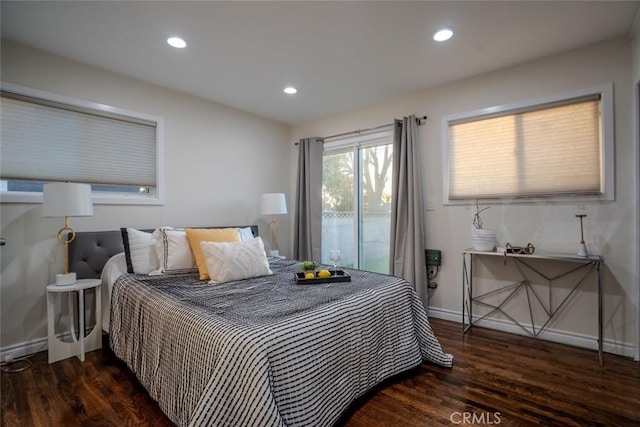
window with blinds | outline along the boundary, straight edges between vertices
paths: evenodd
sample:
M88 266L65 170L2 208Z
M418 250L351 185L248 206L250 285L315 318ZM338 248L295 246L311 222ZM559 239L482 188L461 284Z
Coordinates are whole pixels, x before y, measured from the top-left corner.
M91 104L10 85L2 84L1 101L2 114L1 119L0 175L3 193L2 201L22 201L35 193L41 193L43 182L67 181L91 184L96 202L121 203L160 203L161 187L161 174L160 165L162 126L161 119L96 104Z
M472 113L445 119L447 164L446 191L449 200L519 198L576 197L586 196L602 198L607 195L607 186L612 184L612 108L611 91L604 87L599 90L547 101L491 109L490 114L484 111L479 114ZM611 182L607 183L607 173Z

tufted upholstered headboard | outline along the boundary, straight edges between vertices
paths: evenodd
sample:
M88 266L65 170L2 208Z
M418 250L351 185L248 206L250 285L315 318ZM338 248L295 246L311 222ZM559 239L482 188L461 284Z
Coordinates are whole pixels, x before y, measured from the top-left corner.
M120 230L112 230L108 231L86 232L77 232L74 240L69 245L69 271L76 272L78 279L96 278L100 278L102 270L107 261L114 255L124 251L121 232ZM205 227L193 227L196 228L236 228L251 227L254 236L258 236L258 225L249 225L247 226L227 226ZM152 229L142 231L152 232Z

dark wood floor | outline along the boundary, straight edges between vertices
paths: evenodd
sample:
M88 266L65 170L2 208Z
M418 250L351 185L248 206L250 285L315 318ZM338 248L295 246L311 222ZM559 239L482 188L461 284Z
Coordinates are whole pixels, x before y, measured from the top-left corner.
M455 356L454 367L450 369L424 364L412 371L388 381L358 401L338 424L347 427L377 426L486 425L575 425L640 426L640 364L628 359L606 354L604 368L598 365L596 352L551 343L475 327L468 335L462 335L460 324L434 319L432 324L444 348ZM48 366L46 352L36 354L31 358L34 366L21 373L1 373L2 426L171 426L169 422L128 369L107 349L89 353L84 364L74 357Z

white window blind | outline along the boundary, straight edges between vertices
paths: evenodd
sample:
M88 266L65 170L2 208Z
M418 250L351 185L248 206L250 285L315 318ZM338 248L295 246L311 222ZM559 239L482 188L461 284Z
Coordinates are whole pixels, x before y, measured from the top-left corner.
M602 103L600 93L586 96L476 117L448 121L449 200L463 199L527 197L570 195L598 195L604 192L602 148Z
M3 180L65 181L113 185L133 185L143 187L155 187L157 183L156 159L157 135L156 122L66 104L3 91L1 124L2 144L0 150L1 164L0 175Z

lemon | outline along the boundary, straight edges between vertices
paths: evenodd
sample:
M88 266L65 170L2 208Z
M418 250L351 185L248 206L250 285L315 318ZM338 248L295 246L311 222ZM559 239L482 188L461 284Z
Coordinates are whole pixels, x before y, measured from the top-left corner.
M330 271L323 269L318 272L318 277L324 278L326 277L330 277L331 275Z
M305 279L311 279L315 278L315 274L312 272L308 272L306 273L305 274Z

